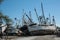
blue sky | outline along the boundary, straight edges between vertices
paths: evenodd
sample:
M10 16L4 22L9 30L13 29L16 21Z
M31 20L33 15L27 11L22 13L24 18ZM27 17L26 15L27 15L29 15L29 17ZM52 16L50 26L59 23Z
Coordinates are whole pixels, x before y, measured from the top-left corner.
M14 19L16 17L21 20L23 13L22 9L24 9L27 14L30 14L27 12L31 11L33 21L36 22L37 22L36 13L35 15L34 8L36 8L38 15L41 15L42 14L41 9L41 1L42 1L44 9L44 13L47 18L50 12L51 16L53 16L54 15L56 20L56 24L59 25L60 23L60 17L59 19L60 15L60 0L4 0L1 6L1 11L2 9L3 14L7 15L11 18Z

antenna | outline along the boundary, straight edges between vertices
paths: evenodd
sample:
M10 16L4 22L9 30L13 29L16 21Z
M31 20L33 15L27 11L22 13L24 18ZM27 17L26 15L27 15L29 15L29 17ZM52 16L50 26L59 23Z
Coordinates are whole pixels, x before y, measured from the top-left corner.
M52 15L53 19L52 20L54 25L56 26L54 15L53 17Z

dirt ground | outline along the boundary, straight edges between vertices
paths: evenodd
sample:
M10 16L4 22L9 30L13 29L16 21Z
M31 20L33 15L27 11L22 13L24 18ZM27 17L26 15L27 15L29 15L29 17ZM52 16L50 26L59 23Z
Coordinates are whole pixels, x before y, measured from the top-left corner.
M13 36L8 36L9 39L5 39L6 37L7 36L3 37L3 39L0 38L0 40L60 40L60 37L58 37L55 35L45 35L43 36L31 36L23 37L25 36L21 37Z

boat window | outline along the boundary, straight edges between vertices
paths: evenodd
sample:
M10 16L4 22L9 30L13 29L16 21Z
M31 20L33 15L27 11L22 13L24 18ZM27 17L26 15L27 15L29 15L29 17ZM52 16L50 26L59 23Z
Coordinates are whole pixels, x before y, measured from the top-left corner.
M30 24L29 26L37 25L36 24L35 22L34 24Z
M55 24L50 24L50 26L53 26Z
M41 26L49 26L47 25L38 25Z

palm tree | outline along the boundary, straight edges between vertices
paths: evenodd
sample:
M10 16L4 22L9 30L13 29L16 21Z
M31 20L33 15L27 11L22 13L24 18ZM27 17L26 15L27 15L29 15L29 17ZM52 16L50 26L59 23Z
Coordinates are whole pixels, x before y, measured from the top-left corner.
M7 26L7 30L6 28L7 31L9 26L10 28L10 21L12 24L12 20L7 16L2 14L2 12L0 12L0 27L3 23L3 19L4 20ZM7 33L6 33L7 35L9 34ZM1 31L1 33L2 33L2 32ZM2 36L1 35L1 37L2 37ZM8 36L7 37L8 39Z

